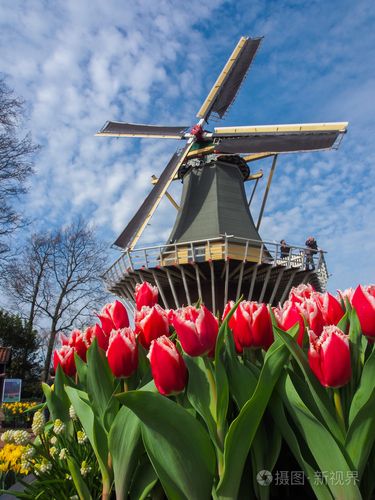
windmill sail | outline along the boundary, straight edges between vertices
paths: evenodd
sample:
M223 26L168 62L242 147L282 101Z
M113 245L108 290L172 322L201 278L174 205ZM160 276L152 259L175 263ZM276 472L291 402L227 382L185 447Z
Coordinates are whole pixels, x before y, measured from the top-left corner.
M167 126L151 125L133 124L129 123L108 121L96 136L105 136L146 137L161 138L182 139L186 130L189 127L181 126Z
M241 38L215 83L196 116L207 121L211 113L213 113L222 118L229 107L235 98L258 49L262 38L253 38L241 37Z
M226 127L216 128L212 136L215 143L215 151L223 153L261 153L271 151L275 153L283 153L301 151L313 151L333 148L339 137L346 132L348 122L340 122L338 123L314 124L284 125L250 126L251 127Z
M125 249L128 248L132 249L135 245L151 217L159 204L161 199L165 193L176 174L180 166L184 161L191 146L191 142L188 142L180 153L175 153L160 176L158 181L144 201L136 213L122 232L115 242L114 245Z

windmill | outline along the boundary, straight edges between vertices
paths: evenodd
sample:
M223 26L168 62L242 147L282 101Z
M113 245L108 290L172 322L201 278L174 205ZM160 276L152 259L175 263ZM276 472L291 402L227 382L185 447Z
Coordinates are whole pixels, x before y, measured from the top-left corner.
M109 290L132 303L135 283L149 281L157 285L165 307L179 307L201 299L214 310L222 308L228 299L235 299L242 295L248 299L274 303L284 300L291 287L303 282L310 282L319 290L324 290L328 277L323 251L313 258L317 259L315 271L306 271L304 260L305 248L292 246L287 258L280 258L279 245L262 240L258 232L279 154L336 149L348 127L348 122L277 125L217 127L210 131L205 128L211 118L221 119L233 102L261 43L262 38L241 37L235 48L197 114L198 123L193 126L172 126L144 125L108 121L97 135L102 136L174 139L185 142L184 146L174 154L158 179L153 180L154 186L132 218L113 244L124 252L103 276ZM136 248L137 243L164 195L170 196L167 191L172 181L182 179L183 187L180 205L174 204L178 209L177 217L168 241L156 247ZM251 174L249 164L264 157L272 157L272 163L257 223L255 224L249 207L262 172ZM255 182L249 202L246 198L244 182Z

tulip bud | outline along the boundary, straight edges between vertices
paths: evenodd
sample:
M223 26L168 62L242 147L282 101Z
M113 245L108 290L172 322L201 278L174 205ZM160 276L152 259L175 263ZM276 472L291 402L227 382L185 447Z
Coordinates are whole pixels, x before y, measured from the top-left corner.
M164 335L169 336L169 328L168 313L157 304L151 308L144 305L141 310L136 312L135 318L136 332L138 335L139 342L147 349L150 347L152 340Z
M307 284L301 284L297 287L293 287L290 292L289 295L289 301L293 302L294 303L300 303L304 302L305 299L310 299L315 290L311 284L305 285Z
M296 304L291 301L286 301L283 305L273 309L274 314L278 325L282 330L286 331L288 330L297 323L299 324L299 329L297 337L297 342L302 348L303 343L305 328L304 321L299 311L296 306Z
M152 307L157 303L158 299L158 287L154 286L147 282L143 282L142 284L137 284L135 288L135 295L136 307L139 311L143 306Z
M173 342L167 336L162 336L152 341L148 356L150 360L152 373L156 387L161 394L167 396L178 393L184 390L187 382L188 372L184 361Z
M242 352L245 347L268 349L273 342L273 335L271 319L267 307L264 303L260 304L256 302L243 301L239 305L229 321L229 325L232 330L235 344L237 352ZM228 313L231 307L227 305L225 309L224 313Z
M324 324L323 316L320 308L317 302L313 297L309 299L305 299L302 303L295 303L298 310L302 315L305 319L309 326L309 328L315 332L315 334L319 336L322 332Z
M313 331L309 331L310 344L308 356L310 367L323 386L335 388L340 387L348 383L351 377L351 365L349 341L348 336L343 333L340 329L335 326L325 326L319 338Z
M366 336L373 341L375 341L375 285L363 286L359 285L356 289L352 297L352 306L356 311L361 327L362 333Z
M66 375L70 376L74 376L76 372L75 360L74 359L74 349L70 346L63 345L59 350L55 350L53 359L54 363L54 368L56 372L57 366L60 365Z
M129 327L129 321L127 312L125 307L120 301L116 300L112 303L106 304L103 308L100 314L97 315L101 322L102 329L106 335L109 335L113 329L116 330L127 327Z
M190 356L200 356L211 353L215 348L216 341L218 333L218 319L202 304L199 310L191 306L176 310L173 317L173 324L184 351Z
M324 324L328 326L329 325L337 325L341 319L344 315L344 311L341 306L338 300L334 296L327 292L323 294L317 293L316 292L313 296L317 302L321 310Z
M138 365L138 348L135 335L130 328L124 328L124 329L113 331L110 338L107 353L107 357L109 365L115 377L119 378L122 377L128 377L134 373Z

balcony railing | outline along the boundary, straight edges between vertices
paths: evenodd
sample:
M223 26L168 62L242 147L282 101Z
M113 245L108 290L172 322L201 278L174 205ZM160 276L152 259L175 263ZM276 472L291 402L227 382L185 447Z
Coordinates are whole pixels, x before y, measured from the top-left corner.
M118 282L128 274L137 270L193 263L217 260L233 260L288 267L297 270L304 270L306 266L306 255L312 250L303 246L287 245L290 249L287 257L281 257L280 244L273 241L262 241L242 238L231 235L223 235L219 237L210 239L145 247L124 252L104 274L103 278L109 287ZM324 257L325 251L319 250L316 254L310 255L315 267L315 271L321 281L325 284L328 278L328 274Z

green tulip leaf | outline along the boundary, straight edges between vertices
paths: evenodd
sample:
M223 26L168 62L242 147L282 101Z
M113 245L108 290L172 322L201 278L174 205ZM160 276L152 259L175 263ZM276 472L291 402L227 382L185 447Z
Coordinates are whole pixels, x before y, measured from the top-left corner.
M74 353L76 367L79 381L80 385L83 389L87 387L87 364L76 354L78 353Z
M276 383L289 356L289 352L280 339L277 339L267 351L256 389L251 397L242 408L236 419L232 421L225 439L224 456L224 467L217 490L218 499L228 499L237 498L238 490L247 456L253 441L255 435Z
M118 400L114 397L115 385L115 380L109 367L107 359L103 350L99 348L95 338L87 352L87 391L94 410L103 424L104 428L108 431L117 413L119 406Z
M306 391L310 390L312 396L324 422L337 441L343 443L345 438L342 431L335 418L335 411L326 391L311 370L307 358L305 354L295 340L289 335L277 327L274 327L274 330L277 335L282 341L297 362L302 372L307 383L305 398L309 397Z
M303 449L300 445L295 433L290 425L289 420L286 415L282 400L278 393L274 393L270 401L270 406L269 406L275 425L279 430L284 440L297 461L299 465L304 472L306 477L309 481L312 489L319 500L332 500L332 496L327 485L323 482L317 481L314 480L317 469L317 465L311 465L311 461L306 457L304 456ZM277 386L279 392L279 387L286 383L281 377Z
M363 337L361 331L361 326L355 309L351 309L350 316L350 323L349 336L351 355L352 377L351 387L357 387L360 381L362 368L362 363L364 356L364 351L362 347L362 341Z
M66 391L73 407L91 444L97 459L102 476L103 484L103 488L109 492L111 485L111 472L108 466L108 441L106 432L98 418L94 413L90 402L88 398L88 394L72 387L66 387Z
M110 430L108 439L109 449L112 458L116 493L116 497L120 499L127 498L132 476L136 466L139 455L142 450L141 441L141 424L139 419L131 410L123 405L118 412L114 420Z
M67 461L69 470L80 500L92 500L92 497L88 488L86 484L81 475L79 466L72 458L68 458Z
M212 378L212 374L207 372L211 368L206 366L205 360L201 357L191 357L187 355L183 356L189 372L187 391L187 396L190 403L203 419L207 427L212 441L219 447L216 431L216 424L213 415L215 415L216 405L216 401L213 401L212 390L209 377Z
M339 445L332 434L325 426L309 409L303 402L294 386L290 376L285 377L285 384L279 386L281 395L290 415L294 421L305 441L318 466L318 470L329 473L335 473L339 471L343 478L350 478L353 471L353 465L349 464ZM328 476L327 484L334 498L338 498L352 500L361 499L362 497L354 479L348 483L346 480L340 481L331 480Z
M230 392L239 410L240 410L253 394L259 380L252 370L241 362L236 354L234 344L233 338L230 334L227 339L225 357L225 365L229 383Z
M186 499L205 500L210 497L215 470L215 456L214 449L208 435L201 424L183 408L160 394L143 391L131 391L117 396L119 400L133 411L142 422L142 436L147 453L168 497L172 499Z
M69 379L65 375L60 365L57 366L55 379L53 388L44 383L43 382L42 387L51 416L53 420L58 418L62 420L64 423L68 423L70 421L69 412L70 401L66 393L64 384L70 384Z
M353 398L350 409L349 416L349 428L346 439L346 448L360 477L362 477L367 461L373 447L375 439L375 389L375 352L374 349L368 358L364 366L359 386Z
M229 401L229 385L224 363L224 345L229 335L229 328L228 323L242 300L242 296L234 305L225 318L219 329L215 350L215 379L217 396L216 417L219 440L223 447L226 430L226 419Z
M130 498L133 500L143 500L147 497L154 487L158 481L158 478L154 469L146 454L145 455L146 460L141 460L141 461L136 470L132 481L130 493Z

